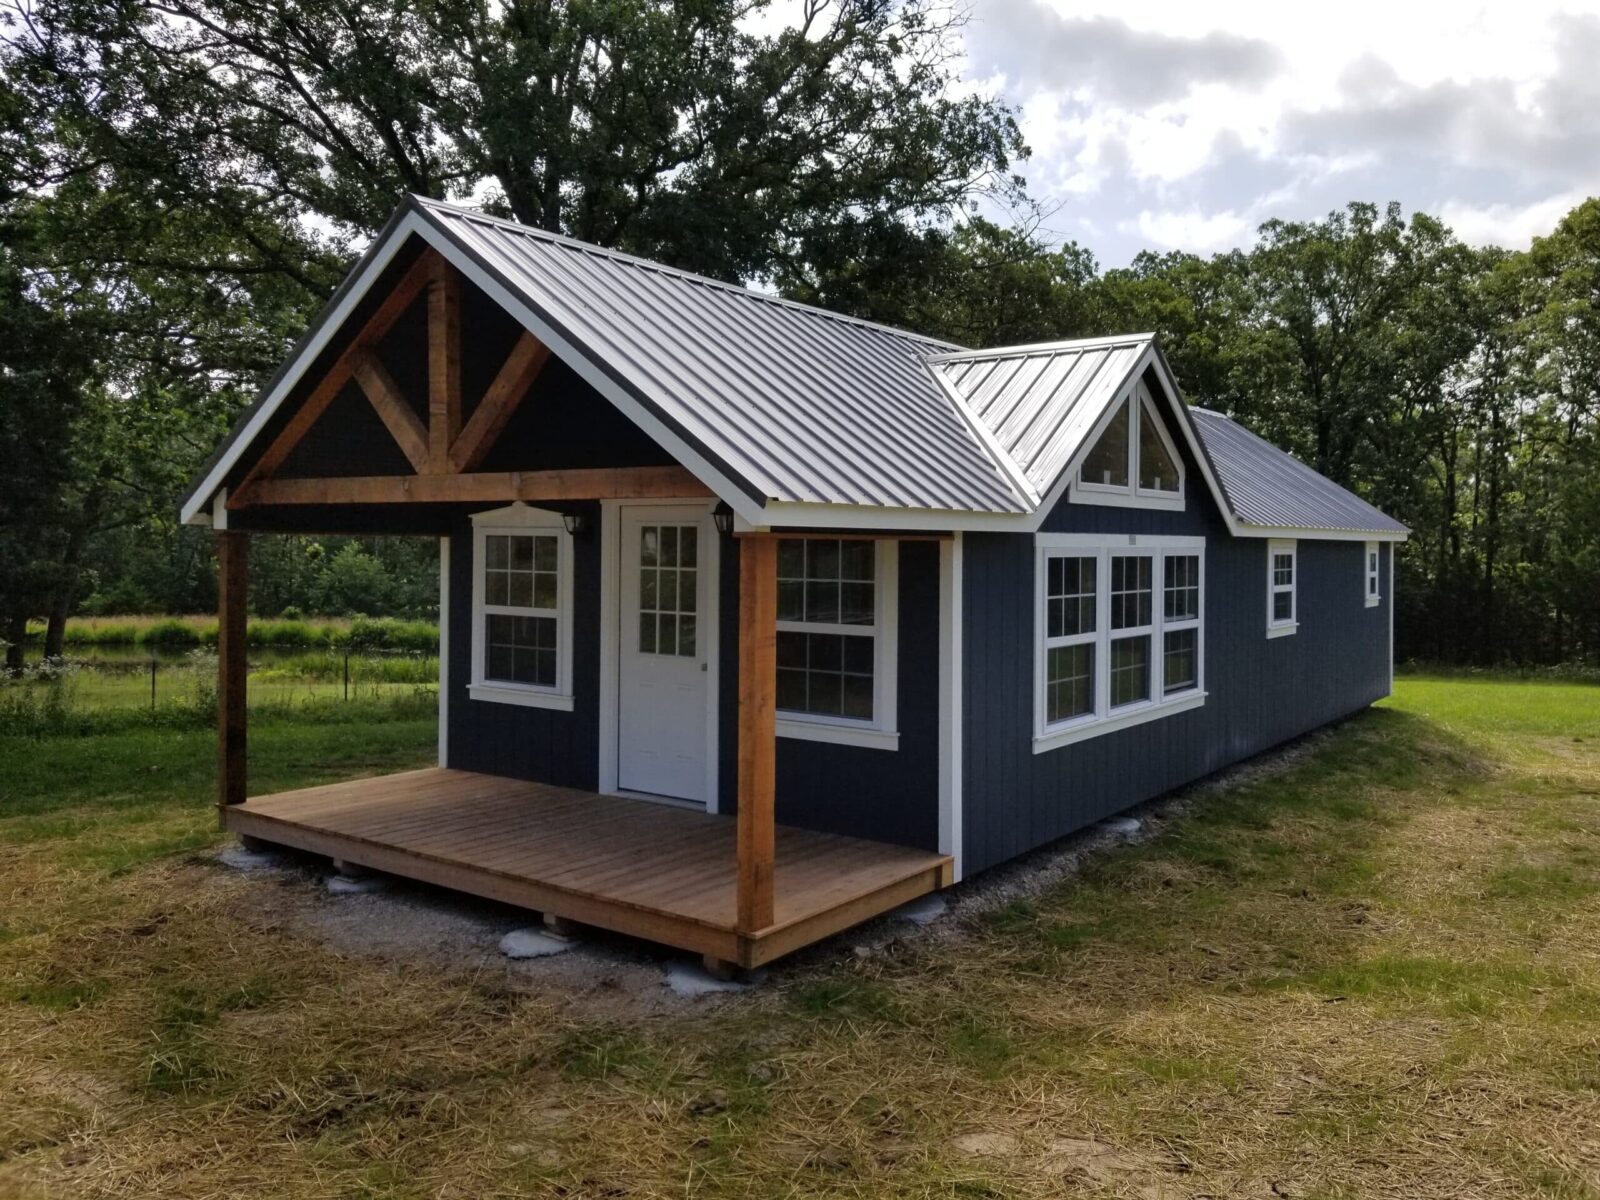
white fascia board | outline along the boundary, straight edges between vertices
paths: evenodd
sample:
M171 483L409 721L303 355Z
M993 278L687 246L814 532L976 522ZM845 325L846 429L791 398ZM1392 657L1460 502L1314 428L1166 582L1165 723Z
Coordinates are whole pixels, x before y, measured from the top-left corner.
M311 339L303 346L290 367L278 380L264 402L197 488L187 497L181 510L181 523L191 525L204 523L196 519L208 506L224 479L302 378L305 372L338 333L392 260L408 234L420 231L420 220L412 212L394 228L385 243L377 247L334 309L322 319Z
M1365 541L1403 543L1409 539L1409 532L1345 530L1290 526L1264 526L1240 523L1233 535L1243 538L1283 539L1288 540Z
M1154 340L1154 332L1140 332L1123 335L1108 335L1097 337L1059 340L994 347L976 350L963 350L931 355L925 360L931 363L954 362L1018 357L1075 350L1086 350L1121 345L1133 345Z
M194 518L301 379L306 371L344 324L410 235L421 238L523 325L532 334L733 509L748 520L761 521L764 508L725 476L593 362L583 348L560 334L520 296L505 287L422 212L413 209L394 227L337 306L327 317L241 433L186 502L182 511L183 523L194 523Z

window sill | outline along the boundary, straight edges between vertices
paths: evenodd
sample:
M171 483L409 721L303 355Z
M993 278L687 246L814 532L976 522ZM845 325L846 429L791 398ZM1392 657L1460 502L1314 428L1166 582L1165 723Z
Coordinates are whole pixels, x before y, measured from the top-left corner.
M1365 603L1367 608L1371 608L1378 607L1381 603L1381 596L1367 596Z
M776 736L785 738L894 751L898 750L899 732L793 718L780 718L776 722Z
M1270 639L1293 635L1298 631L1298 621L1279 625L1269 626L1266 631L1266 637Z
M1185 496L1181 493L1176 494L1118 489L1103 489L1099 486L1079 484L1069 487L1068 500L1072 503L1118 507L1179 511L1185 511Z
M1037 754L1127 728L1201 707L1206 701L1207 693L1199 690L1183 693L1171 699L1149 704L1105 718L1037 735L1033 738L1033 752Z
M526 688L489 684L475 683L468 686L469 697L474 701L517 705L569 712L574 711L574 700L572 696Z

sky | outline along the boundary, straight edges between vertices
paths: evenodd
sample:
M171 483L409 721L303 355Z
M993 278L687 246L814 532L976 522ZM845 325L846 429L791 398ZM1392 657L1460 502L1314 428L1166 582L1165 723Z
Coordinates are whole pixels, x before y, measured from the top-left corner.
M1468 243L1525 247L1579 201L1600 191L1600 1L1503 0L1495 4L1349 0L1333 5L1254 0L1178 3L1167 0L973 0L964 32L967 84L1017 105L1032 157L1022 167L1031 195L1052 210L1041 232L1086 245L1107 268L1124 265L1141 249L1213 252L1252 243L1256 226L1270 217L1313 220L1351 200L1399 201L1408 214L1420 210L1442 217Z

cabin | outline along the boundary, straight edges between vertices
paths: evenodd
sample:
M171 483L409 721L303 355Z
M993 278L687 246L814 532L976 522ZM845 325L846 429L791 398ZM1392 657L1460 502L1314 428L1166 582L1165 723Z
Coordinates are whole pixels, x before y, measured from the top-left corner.
M703 955L717 969L762 964L1363 708L1391 690L1395 548L1406 528L1224 416L1187 405L1155 337L1145 334L973 351L718 282L416 196L404 202L196 481L181 516L216 531L220 576L219 796L223 826L239 835L523 906L553 922L593 925ZM243 628L251 535L281 531L422 536L439 540L441 641L438 767L275 795L249 794Z

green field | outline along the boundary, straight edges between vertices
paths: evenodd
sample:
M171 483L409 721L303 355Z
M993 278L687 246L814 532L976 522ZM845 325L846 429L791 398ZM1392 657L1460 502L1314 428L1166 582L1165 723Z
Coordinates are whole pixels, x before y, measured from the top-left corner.
M1600 686L1402 676L1394 700L1185 799L1144 843L1098 852L1078 875L1031 899L955 918L863 960L842 947L774 970L758 990L729 1002L630 1011L594 980L569 996L498 971L405 963L336 951L306 928L260 916L271 889L315 886L239 876L210 865L212 741L206 729L134 728L76 737L0 737L0 1110L0 1194L98 1196L1294 1196L1600 1196L1600 699ZM432 759L433 720L391 705L354 702L269 711L252 725L252 790L415 766Z

